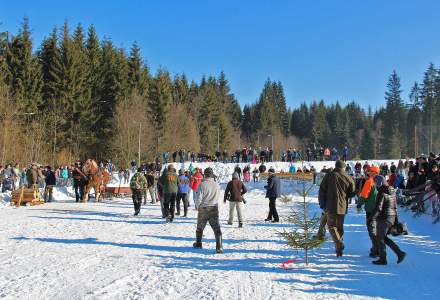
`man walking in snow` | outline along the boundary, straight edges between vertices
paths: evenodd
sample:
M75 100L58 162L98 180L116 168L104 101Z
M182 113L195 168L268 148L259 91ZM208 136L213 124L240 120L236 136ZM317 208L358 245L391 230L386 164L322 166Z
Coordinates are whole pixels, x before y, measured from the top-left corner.
M161 185L162 189L163 196L164 214L167 222L172 222L174 219L174 214L176 198L177 193L178 189L178 177L175 169L171 163L163 173L159 180L159 184Z
M319 191L319 202L324 206L327 217L327 223L329 231L335 244L337 258L338 257L342 256L344 247L343 240L344 229L343 228L345 215L346 215L348 207L348 200L355 195L355 187L354 180L345 173L345 163L339 160L335 163L335 169L331 172L325 175L321 183Z
M216 240L216 253L223 253L222 240L222 234L219 221L219 214L218 203L221 193L219 184L214 181L214 174L212 169L208 167L204 172L205 179L203 180L198 189L199 194L196 203L196 208L198 211L196 235L196 242L192 245L196 248L202 248L202 239L204 229L208 221L214 233Z
M135 212L134 215L137 216L140 212L140 210L142 202L142 195L147 186L147 181L143 173L141 168L138 168L137 172L132 176L130 183L130 187L132 191L132 196L134 207Z
M229 216L228 225L232 225L234 214L234 210L237 210L237 214L239 223L239 228L243 228L243 224L242 207L245 202L243 196L247 191L246 187L243 183L239 178L238 174L234 172L232 176L232 180L228 183L224 195L224 203L229 200Z
M274 223L275 223L279 222L279 218L276 207L276 199L281 196L281 185L280 180L275 174L275 170L271 167L268 171L269 176L267 180L267 184L264 188L266 189L266 198L269 198L269 212L268 217L264 220L266 221L270 221Z

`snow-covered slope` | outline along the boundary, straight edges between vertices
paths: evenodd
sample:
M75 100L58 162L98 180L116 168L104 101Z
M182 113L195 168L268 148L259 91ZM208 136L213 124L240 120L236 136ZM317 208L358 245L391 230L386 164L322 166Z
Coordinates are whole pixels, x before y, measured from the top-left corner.
M132 217L133 207L130 199L109 199L102 203L75 204L70 197L62 197L64 190L57 195L57 202L33 207L6 207L0 211L0 262L0 297L12 299L322 299L357 299L376 298L399 299L438 299L440 288L438 281L440 273L440 242L439 227L422 218L415 219L403 211L400 217L409 224L410 235L394 239L408 254L407 260L396 266L395 257L389 250L389 266L373 266L368 255L369 241L365 228L365 216L351 208L346 219L345 234L346 249L344 257L336 259L331 241L327 242L322 249L315 251L308 267L301 263L293 264L293 270L284 270L278 266L288 259L302 259L302 253L289 249L277 233L291 226L284 221L293 204L278 204L283 223L276 224L263 222L269 208L261 183L250 185L245 208L245 227L238 230L236 221L233 226L225 225L229 207L221 201L220 208L225 254L213 255L215 245L214 236L209 226L205 229L204 250L192 249L196 225L196 213L191 206L188 218L177 218L173 224L165 224L160 217L160 205L149 205L143 208L140 216ZM283 182L284 193L291 193L294 189L294 183ZM317 212L316 198L312 198L312 207Z

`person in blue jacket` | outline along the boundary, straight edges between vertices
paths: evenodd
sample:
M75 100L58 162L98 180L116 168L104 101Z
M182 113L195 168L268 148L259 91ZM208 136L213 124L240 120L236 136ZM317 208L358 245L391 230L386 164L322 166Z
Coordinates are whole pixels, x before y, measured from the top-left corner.
M296 168L294 164L291 164L289 169L289 173L296 173Z
M349 147L345 146L342 151L342 159L345 163L347 161L348 155L348 148Z
M275 170L271 167L268 171L269 176L267 180L267 185L265 186L266 192L266 198L269 198L269 212L268 217L264 220L266 221L270 221L274 223L275 223L279 222L279 218L276 207L276 200L281 194L281 189L280 180L275 174Z
M178 186L178 192L176 198L176 209L177 211L176 215L180 215L181 208L180 204L181 200L182 200L184 211L184 213L183 217L187 217L188 205L189 207L188 195L190 188L190 179L184 174L184 170L182 168L180 171L179 169Z

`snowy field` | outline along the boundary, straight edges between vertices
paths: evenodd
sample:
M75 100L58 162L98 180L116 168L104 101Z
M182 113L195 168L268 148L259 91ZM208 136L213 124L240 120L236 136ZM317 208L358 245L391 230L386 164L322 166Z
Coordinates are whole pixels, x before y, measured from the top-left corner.
M0 226L2 230L0 237L0 297L8 299L364 299L369 298L400 299L437 299L440 294L440 226L431 224L430 218L413 218L409 213L401 212L400 218L408 223L410 235L394 239L409 256L398 266L394 254L388 251L389 266L374 266L368 256L369 241L365 226L365 216L351 206L345 225L345 252L342 258L335 258L333 243L329 242L314 252L308 267L300 262L292 265L290 271L279 267L287 259L302 259L302 253L288 248L277 233L292 226L284 221L293 204L277 203L282 222L278 224L264 223L268 208L268 201L264 198L263 183L249 185L250 190L245 208L245 227L238 230L236 221L233 226L225 225L228 212L227 206L221 202L220 208L225 254L214 255L215 244L214 236L209 226L205 229L204 249L192 249L196 225L196 213L191 205L188 218L176 218L174 223L166 224L160 217L160 206L149 204L143 207L140 216L134 218L131 199L108 199L101 203L76 204L67 190L59 190L55 196L56 202L39 206L15 208L7 206L0 210ZM283 181L283 193L293 193L293 183ZM311 198L314 209L318 212L316 198Z

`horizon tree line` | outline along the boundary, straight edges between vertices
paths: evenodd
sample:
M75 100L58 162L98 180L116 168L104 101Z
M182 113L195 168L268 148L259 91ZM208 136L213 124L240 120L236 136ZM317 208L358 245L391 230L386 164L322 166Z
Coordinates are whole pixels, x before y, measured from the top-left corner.
M163 67L153 74L142 57L141 50L135 41L129 50L118 47L108 38L100 39L93 25L85 29L79 24L72 30L66 21L61 28L55 27L38 47L33 44L28 18L25 18L16 35L0 31L0 122L3 127L0 137L1 163L39 161L55 164L66 163L78 158L112 159L123 165L138 157L139 148L142 160L152 160L164 151L173 151L179 148L211 154L218 150L230 152L245 146L271 146L270 140L274 140L274 152L277 157L281 149L296 148L304 151L310 144L341 148L346 144L350 149L350 157L359 159L380 158L397 158L438 151L440 147L439 135L440 131L440 73L434 64L430 64L421 83L414 83L407 100L403 101L400 79L395 70L390 76L386 88L383 107L373 112L371 108L366 111L353 101L344 106L338 102L327 106L323 100L300 104L297 108L288 108L282 82L266 79L257 102L240 106L223 71L217 76L204 76L198 81L188 79L184 73L172 75Z

